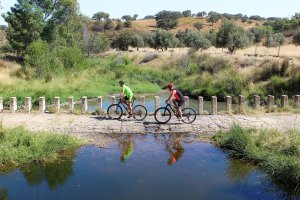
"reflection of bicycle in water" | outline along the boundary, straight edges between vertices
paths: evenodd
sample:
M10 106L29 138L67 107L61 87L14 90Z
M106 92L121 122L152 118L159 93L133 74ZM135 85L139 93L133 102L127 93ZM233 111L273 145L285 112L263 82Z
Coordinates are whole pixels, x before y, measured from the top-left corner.
M133 140L132 135L128 134L124 135L122 135L118 137L117 138L119 142L118 146L119 146L122 155L121 155L120 159L123 163L125 161L132 155L134 147L134 143Z

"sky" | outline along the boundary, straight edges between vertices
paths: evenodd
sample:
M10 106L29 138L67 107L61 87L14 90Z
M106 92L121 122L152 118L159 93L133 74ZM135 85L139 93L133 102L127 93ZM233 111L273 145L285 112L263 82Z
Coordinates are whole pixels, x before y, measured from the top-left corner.
M142 18L147 15L154 15L160 11L163 10L179 11L190 10L194 13L201 11L206 11L207 13L211 11L234 14L241 13L249 16L254 15L259 15L263 17L292 17L296 12L300 12L300 5L299 0L179 0L109 0L79 0L81 14L91 17L94 13L101 11L109 13L111 18L120 18L124 15L131 15L138 14L138 18ZM0 0L2 6L1 13L6 13L16 2L16 0ZM5 24L4 20L0 16L0 24Z

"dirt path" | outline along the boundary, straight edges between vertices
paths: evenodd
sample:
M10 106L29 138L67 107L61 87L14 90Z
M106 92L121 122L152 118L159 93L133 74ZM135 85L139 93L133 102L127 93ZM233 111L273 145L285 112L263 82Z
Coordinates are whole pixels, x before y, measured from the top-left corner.
M85 115L55 114L18 114L4 113L0 119L2 118L3 127L12 127L23 126L28 129L34 131L43 131L61 133L73 134L118 133L168 133L189 132L197 134L206 133L214 133L221 130L226 130L234 123L242 125L244 127L268 128L277 129L281 131L292 129L300 129L300 114L268 114L251 116L253 115L208 115L198 116L195 122L191 125L184 124L174 119L169 123L165 125L158 125L152 116L147 117L144 122L139 122L132 120L128 120L125 118L122 120L110 120L105 117L101 117Z
M69 134L80 138L84 140L89 144L96 145L102 147L116 140L109 135L110 134L126 133L130 134L139 133L137 134L155 133L192 133L199 137L206 139L208 138L218 131L223 130L227 130L234 124L238 124L244 127L268 128L284 131L291 129L300 129L300 115L292 114L268 114L251 116L253 115L208 115L198 116L195 122L191 125L184 124L174 119L169 123L165 125L160 125L156 123L153 116L148 116L144 122L139 122L132 120L128 120L125 118L122 120L110 120L105 117L101 117L86 115L54 114L25 114L19 113L15 114L9 113L2 113L0 116L0 120L4 128L9 128L22 126L29 130L36 132L46 131L47 132Z

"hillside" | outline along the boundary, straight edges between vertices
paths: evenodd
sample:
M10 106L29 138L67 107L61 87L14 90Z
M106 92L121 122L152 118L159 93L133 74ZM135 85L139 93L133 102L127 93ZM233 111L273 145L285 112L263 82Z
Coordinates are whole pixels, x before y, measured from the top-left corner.
M203 25L202 31L208 32L211 29L219 30L220 27L222 23L222 20L220 20L212 26L211 23L207 23L206 18L185 17L184 17L179 19L179 23L177 27L176 28L171 30L171 32L176 33L180 30L182 31L186 29L197 30L193 25L193 24L197 22L201 22ZM132 29L143 32L154 31L157 29L156 24L156 20L154 19L150 19L148 20L141 20L133 21L132 28ZM237 25L241 26L247 29L249 29L256 26L260 26L264 23L261 21L251 20L250 19L251 23L247 22L243 23L241 20L237 20L239 21L236 21Z

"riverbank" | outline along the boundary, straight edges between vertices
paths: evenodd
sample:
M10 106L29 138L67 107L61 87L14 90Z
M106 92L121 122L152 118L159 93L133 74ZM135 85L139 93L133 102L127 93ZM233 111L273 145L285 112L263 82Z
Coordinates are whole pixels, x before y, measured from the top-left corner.
M280 132L276 130L252 129L245 129L239 126L233 126L228 132L221 132L214 136L217 145L224 149L226 149L230 156L250 162L258 165L270 175L273 179L284 187L291 189L299 193L300 189L300 131L294 130L284 132Z
M19 127L19 128L6 129L0 128L0 170L3 170L24 165L25 164L29 164L33 162L40 163L45 163L52 162L56 160L61 156L65 154L70 151L74 150L83 144L83 142L76 138L68 135L43 133L34 133L27 130Z

